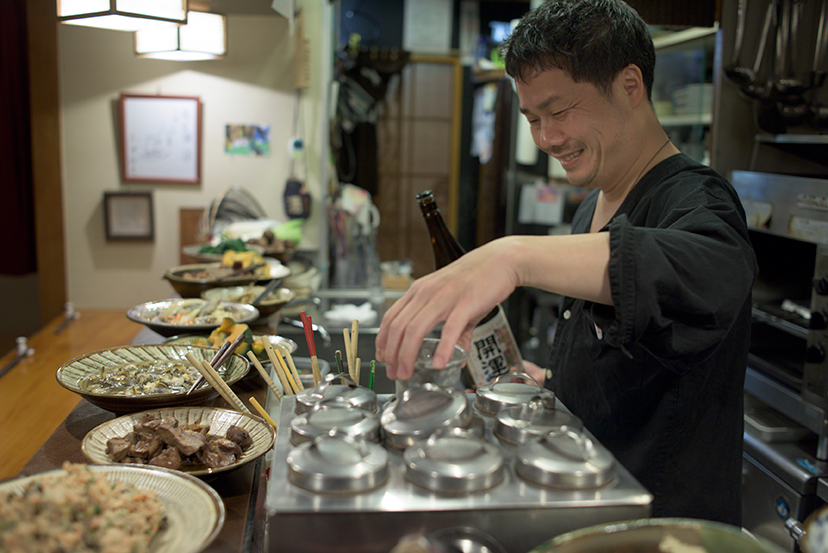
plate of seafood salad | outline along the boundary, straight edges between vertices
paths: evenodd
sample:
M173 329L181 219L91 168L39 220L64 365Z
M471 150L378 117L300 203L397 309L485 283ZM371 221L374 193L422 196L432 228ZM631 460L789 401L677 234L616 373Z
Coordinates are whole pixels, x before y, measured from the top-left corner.
M66 362L57 370L56 377L59 384L103 409L117 413L131 413L148 409L184 405L198 405L218 397L218 392L206 383L187 395L187 392L201 374L188 360L189 353L198 361L209 360L217 353L218 348L193 345L147 344L123 346L101 350L79 356ZM240 380L249 372L250 366L248 359L234 352L216 371L230 387Z
M215 539L224 524L225 510L222 500L215 491L197 478L164 468L126 465L88 465L66 462L61 469L0 482L0 551L23 551L30 553L62 551L82 553L195 553L202 550Z
M183 393L199 378L200 374L189 361L178 359L155 359L129 362L93 373L83 380L81 386L86 392L101 394L117 394L127 396L135 396L170 393Z
M129 319L144 325L164 336L169 337L181 333L207 332L219 326L225 318L233 319L237 323L251 323L260 317L257 309L251 305L236 302L209 300L198 298L186 298L156 301L140 304L128 310L126 314Z

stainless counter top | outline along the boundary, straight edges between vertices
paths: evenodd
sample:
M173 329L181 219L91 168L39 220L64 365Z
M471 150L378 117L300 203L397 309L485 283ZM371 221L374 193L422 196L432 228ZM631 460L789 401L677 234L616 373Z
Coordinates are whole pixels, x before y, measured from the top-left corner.
M268 518L267 541L270 551L386 552L406 534L458 526L472 526L490 534L504 545L510 553L524 553L557 534L594 524L650 517L652 496L617 462L615 479L604 487L577 491L547 488L527 482L516 475L509 450L491 436L491 419L487 419L487 441L501 446L508 461L504 481L487 491L456 495L436 493L420 488L406 479L401 452L390 450L390 478L377 490L356 494L320 494L301 489L289 482L286 457L293 447L290 443L290 420L294 417L295 397L285 396L277 413L275 405L270 407L272 415L280 416L277 440L271 456L265 506ZM379 399L383 402L389 397L381 395Z

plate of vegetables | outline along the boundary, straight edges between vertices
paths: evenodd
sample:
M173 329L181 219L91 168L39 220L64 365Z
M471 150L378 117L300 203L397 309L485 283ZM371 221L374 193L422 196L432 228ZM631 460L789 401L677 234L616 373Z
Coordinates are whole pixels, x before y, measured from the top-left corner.
M242 303L200 299L202 298L185 298L181 299L171 299L144 303L133 307L127 311L126 315L130 320L143 324L152 330L166 337L184 334L208 333L219 327L226 318L232 319L236 323L246 324L257 320L260 315L257 309L251 305Z

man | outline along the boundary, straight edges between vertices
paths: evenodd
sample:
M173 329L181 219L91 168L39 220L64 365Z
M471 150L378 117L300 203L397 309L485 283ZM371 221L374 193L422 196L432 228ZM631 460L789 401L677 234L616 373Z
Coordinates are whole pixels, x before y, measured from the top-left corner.
M571 236L508 236L477 247L452 264L417 281L384 317L376 343L378 360L385 361L389 378L409 378L418 344L438 323L443 322L441 345L433 359L440 367L455 342L468 347L473 327L493 305L506 299L517 286L531 286L564 295L545 384L654 496L653 515L698 518L740 525L740 499L744 377L750 329L751 288L757 271L741 205L731 185L717 173L681 154L664 133L650 101L656 55L648 28L635 11L620 0L551 0L525 16L502 47L507 73L514 79L521 112L528 119L537 147L561 162L571 184L592 189L574 216Z

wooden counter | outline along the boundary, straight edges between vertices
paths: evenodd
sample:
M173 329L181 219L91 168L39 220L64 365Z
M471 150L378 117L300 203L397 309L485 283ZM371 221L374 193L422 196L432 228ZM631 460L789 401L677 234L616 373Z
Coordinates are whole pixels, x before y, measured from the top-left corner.
M143 326L127 319L124 310L116 311L83 311L56 335L55 331L64 320L62 314L28 339L28 345L35 350L33 356L23 358L10 371L0 378L0 425L4 430L4 439L0 441L0 480L16 476L26 463L79 402L81 398L58 384L55 377L57 369L65 362L77 356L97 350L129 344ZM17 355L13 351L0 358L0 368L6 367Z
M99 408L60 386L55 379L56 370L65 362L79 355L102 349L135 343L160 342L163 338L126 318L123 311L85 311L56 336L53 332L64 319L59 317L29 339L29 346L35 349L35 355L23 359L0 379L0 418L6 430L6 439L0 442L0 479L34 474L60 468L64 461L87 463L81 448L81 442L87 433L101 423L113 419L116 415ZM204 480L221 495L226 511L225 523L220 533L205 551L218 553L260 550L263 531L262 520L253 520L258 503L261 510L261 499L258 492L263 473L261 460ZM249 377L234 385L234 390L252 411L251 396L264 406L267 389L259 377ZM0 360L0 368L5 367L17 354L13 352ZM207 405L228 406L220 397Z

